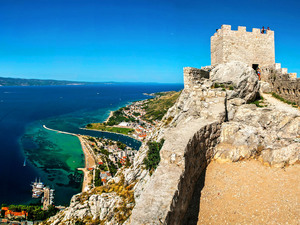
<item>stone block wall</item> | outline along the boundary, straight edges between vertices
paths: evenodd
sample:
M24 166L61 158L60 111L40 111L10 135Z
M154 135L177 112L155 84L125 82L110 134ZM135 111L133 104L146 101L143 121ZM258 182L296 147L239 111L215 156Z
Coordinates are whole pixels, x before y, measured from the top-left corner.
M187 90L191 90L195 85L201 78L205 78L208 79L209 77L209 72L203 69L199 69L191 67L185 67L184 70L184 88Z
M300 105L300 79L296 79L292 80L292 79L285 80L279 79L281 80L275 80L273 84L273 92L277 93L279 95L283 98L292 102L295 102L299 107Z
M217 140L220 134L221 125L226 119L226 92L219 88L211 89L211 84L205 79L200 78L208 74L196 68L185 68L186 75L193 77L201 76L195 86L188 86L190 89L184 89L175 105L166 113L166 118L174 118L168 127L161 131L165 140L164 144L160 152L161 161L137 201L132 213L129 223L130 225L151 224L164 224L181 225L185 215L197 181L201 173L206 167L213 156L213 147L217 144Z
M220 136L221 124L216 122L205 126L198 131L189 142L185 149L185 155L184 153L185 163L185 167L184 172L181 176L179 181L178 188L173 197L172 203L170 209L164 222L164 224L181 225L187 209L192 197L194 191L195 185L204 169L205 169L213 156L213 147L216 145L218 137Z
M237 31L231 30L231 25L222 25L221 29L218 29L216 33L211 37L211 65L213 65L230 62L231 61L240 61L246 63L250 66L253 64L257 64L260 66L264 66L271 65L275 64L275 58L274 35L274 31L267 30L265 34L261 34L260 29L253 28L252 32L247 32L245 27L239 26Z
M268 82L271 86L273 92L277 94L286 100L288 100L292 102L295 102L299 107L300 105L300 79L295 77L298 75L295 73L287 73L287 69L285 68L281 68L280 62L275 64L271 66L263 67L262 68L262 81Z

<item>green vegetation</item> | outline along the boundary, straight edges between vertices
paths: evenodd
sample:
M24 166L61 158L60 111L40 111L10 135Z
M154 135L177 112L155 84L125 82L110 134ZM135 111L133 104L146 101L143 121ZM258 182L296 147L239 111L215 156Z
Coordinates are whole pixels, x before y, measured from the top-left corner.
M137 117L140 116L140 113L136 112L134 112L133 115Z
M234 90L234 86L233 85L225 84L220 84L216 82L216 84L215 82L212 86L212 88L222 88L223 91L227 90L226 89L230 90Z
M123 143L119 141L117 141L117 144L118 148L119 148L123 150L126 148L126 144Z
M103 171L108 171L108 166L107 168L106 164L101 164L103 165L99 165L98 168Z
M44 220L56 214L59 211L55 207L51 205L49 206L47 211L42 210L41 206L39 205L9 205L8 208L13 211L16 212L26 211L28 214L27 220L31 221L34 220ZM2 203L2 207L5 207L4 203L3 205ZM2 212L1 210L1 214L2 216Z
M256 157L259 157L264 149L265 149L265 147L261 145L258 145L256 151Z
M164 125L167 126L168 125L173 121L174 117L172 116L168 117L164 122Z
M142 119L151 123L156 120L161 120L169 108L173 106L179 96L181 92L170 91L172 92L166 92L156 93L154 99L150 99L145 102L141 107L146 111L146 113L142 118ZM110 132L118 133L127 135L131 134L136 130L129 128L125 128L115 127L113 126L119 124L122 122L139 122L142 127L144 123L140 121L136 121L136 119L132 117L128 117L128 116L124 114L123 110L127 110L130 109L125 107L117 110L113 114L106 123L93 123L87 124L86 128L91 129ZM132 114L137 117L141 113L135 112Z
M114 176L117 172L118 169L116 165L109 159L107 159L109 170L112 176ZM119 166L121 165L118 166L120 167L123 165Z
M125 108L121 108L116 111L113 114L106 123L91 123L86 125L86 128L91 129L93 129L103 131L118 133L128 135L134 132L134 129L128 128L124 128L114 127L112 126L117 125L121 123L122 122L135 122L136 120L132 117L128 117L123 113L123 109L127 109Z
M117 172L118 168L107 156L103 156L105 157L102 157L102 161L106 162L108 163L105 163L98 165L98 169L96 171L96 177L98 176L97 173L99 173L99 176L101 171L109 171L113 177ZM117 161L119 168L123 166L118 162ZM95 185L97 186L96 183ZM103 184L99 185L100 186Z
M100 169L96 169L95 173L95 177L94 184L96 187L104 185L103 184L101 180L100 174L101 170Z
M93 129L103 131L118 133L127 135L133 133L134 131L134 129L128 128L124 128L116 127L106 126L106 124L100 123L90 123L92 124L87 124L86 128L91 129Z
M109 152L105 149L102 147L101 149L100 147L100 152L105 155L108 156L109 156L110 152Z
M144 159L144 163L146 167L146 169L150 171L150 174L152 174L157 167L160 161L160 151L163 145L164 141L164 139L163 139L159 142L148 142L147 144L149 148L147 155L148 156Z
M106 124L106 125L111 126L116 125L122 122L135 122L136 120L132 117L128 117L124 114L123 109L124 109L126 108L121 108L119 109L113 113L113 115L111 116Z
M259 96L255 101L248 103L251 104L255 104L256 106L262 108L260 107L265 107L267 106L262 104L264 100L265 99L261 96Z
M151 123L156 120L161 120L162 118L170 107L172 107L178 98L181 92L177 92L173 91L172 92L168 92L164 93L165 94L161 96L153 99L151 99L142 106L142 107L146 112L146 114L141 118Z
M125 166L127 168L128 168L132 165L129 159L127 158L126 157Z
M285 103L292 105L292 106L297 108L297 104L294 102L292 102L283 98L277 94L276 93L272 93L272 96L276 98Z
M92 137L88 137L88 140L96 143L96 139Z
M134 191L133 189L136 183L136 181L129 185L126 185L125 182L124 176L122 176L119 182L115 183L114 181L108 183L107 185L96 187L90 192L92 193L82 193L80 196L80 202L83 202L87 200L91 195L95 194L100 195L103 193L109 193L113 192L117 194L117 195L121 197L122 201L115 205L114 208L114 216L117 220L118 224L123 224L128 218L130 216L135 203L134 195ZM105 220L100 221L100 220L96 222L98 223L96 224L106 224ZM91 221L90 218L85 217L83 222ZM86 224L84 223L77 223L80 224Z
M214 83L213 86L213 88L221 88L219 87L224 88L225 87L224 84Z

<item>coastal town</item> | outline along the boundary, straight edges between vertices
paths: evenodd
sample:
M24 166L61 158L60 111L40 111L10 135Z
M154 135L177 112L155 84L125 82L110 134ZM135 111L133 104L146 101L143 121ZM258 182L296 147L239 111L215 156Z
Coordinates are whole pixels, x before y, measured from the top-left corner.
M174 104L180 93L172 91L170 92L163 92L151 94L152 98L134 102L111 113L104 123L99 123L87 124L86 129L91 129L109 132L113 132L132 137L140 141L144 141L147 136L152 132L155 127L161 120L168 108ZM118 169L124 166L129 167L132 163L137 150L130 147L119 141L80 135L75 135L79 138L85 157L85 168L81 168L77 169L84 172L84 178L82 188L82 192L88 191L97 186L105 185L117 172Z
M86 126L87 129L92 129L111 132L120 133L134 138L142 142L153 130L156 126L161 120L163 116L166 112L168 108L172 106L172 105L179 96L180 92L170 91L172 92L162 92L149 94L145 94L154 97L149 99L133 102L133 103L122 108L110 114L107 120L103 123L93 123Z
M130 166L137 151L127 146L123 143L119 141L115 141L103 138L99 138L86 136L79 136L80 141L85 155L86 163L85 168L81 168L77 169L84 172L84 178L82 188L82 192L87 191L91 189L96 186L105 185L117 172L117 170L123 166Z
M85 158L85 167L76 169L83 172L82 192L86 192L91 190L96 187L106 185L110 179L114 177L120 168L125 167L129 167L133 162L135 156L138 150L126 145L120 141L116 141L110 139L70 133L49 128L43 125L43 128L55 132L75 136L79 139ZM153 109L153 106L157 106L165 95L168 102L170 97L175 101L179 95L179 92L165 92L150 95L154 98L134 102L116 111L112 112L104 123L88 124L85 129L92 129L109 132L113 132L122 135L126 135L139 141L143 142L161 120L166 110L163 108ZM32 198L41 199L42 206L38 208L39 215L35 215L32 210L31 206L10 206L2 205L0 224L37 224L46 218L65 208L64 206L54 206L55 200L54 189L48 188L40 179L32 182ZM165 101L162 105L168 105Z
M156 120L149 122L142 117L146 114L146 110L144 109L145 103L146 105L149 100L142 100L144 101L139 101L132 104L128 106L123 108L123 112L125 117L128 118L134 118L134 122L121 122L120 124L116 125L117 127L134 129L136 131L131 135L135 138L142 141L143 140L151 133L156 124L160 121Z

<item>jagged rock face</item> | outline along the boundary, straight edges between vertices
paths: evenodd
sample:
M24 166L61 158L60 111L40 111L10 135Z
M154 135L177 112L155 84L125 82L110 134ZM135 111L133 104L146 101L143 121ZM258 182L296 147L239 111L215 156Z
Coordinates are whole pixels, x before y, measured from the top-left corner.
M258 77L253 69L246 64L241 62L229 62L229 63L217 65L210 73L210 79L215 82L222 84L231 84L234 86L234 90L228 92L228 99L237 98L241 98L248 102L255 100L257 96L259 89Z
M116 224L116 220L114 220L113 215L113 210L116 205L118 205L122 198L114 194L91 195L86 201L81 202L81 193L72 197L70 205L66 210L62 211L55 216L49 219L47 223L52 225L61 224L74 224L79 221L97 221L106 219L111 217L111 220L107 220L107 224Z
M216 143L220 132L220 124L226 119L226 111L225 107L226 91L219 89L211 89L212 83L209 79L200 79L194 86L184 90L176 103L168 112L163 119L163 123L155 136L156 139L164 138L165 142L160 152L161 160L159 165L147 184L139 199L136 200L136 205L132 212L132 215L128 223L137 225L144 224L180 224L192 195L194 186L202 171L206 166L213 153L212 148Z
M242 63L234 62L216 66L210 73L212 80L201 77L197 80L193 80L182 93L176 103L165 115L162 122L148 139L158 141L164 137L165 141L160 153L161 162L151 177L148 171L144 169L143 161L148 152L145 142L136 156L132 166L119 172L113 181L118 182L123 176L125 185L134 184L134 197L136 203L131 216L125 223L134 225L147 224L180 224L185 213L197 180L202 171L212 159L230 161L236 161L246 158L257 158L270 165L281 166L294 163L300 160L300 115L279 111L272 107L258 108L252 104L245 104L255 98L259 90L259 85L257 77L253 69ZM77 219L82 221L86 218L105 221L105 224L121 224L115 219L114 210L117 205L121 205L123 200L115 192L98 195L87 193L73 197L70 207L50 219L49 224L74 224ZM212 88L214 82L234 85L234 90L225 90L221 88ZM86 194L90 196L84 201L80 201L81 196Z
M156 138L164 137L166 141L161 151L161 163L149 181L140 197L137 201L128 224L181 224L187 206L194 188L195 181L211 159L236 161L246 158L255 157L271 165L280 166L287 164L292 164L299 160L299 143L295 141L299 135L299 116L280 112L273 108L267 108L261 109L252 104L246 104L257 96L259 89L258 78L252 69L243 63L239 69L240 63L231 64L226 67L237 69L227 71L238 73L239 77L232 82L236 88L232 91L219 88L212 89L212 81L202 78L193 81L182 93L176 104L169 110L164 119L170 122L162 126L157 134ZM226 83L232 80L219 77L216 81ZM226 66L222 65L212 70L217 74L219 69L225 70ZM273 140L280 135L278 142Z
M272 88L270 84L267 82L261 81L259 82L260 84L260 91L264 93L268 93L272 92Z
M62 224L70 225L80 221L86 224L106 224L110 225L121 224L116 217L116 209L118 212L120 206L124 204L124 200L118 194L114 192L98 194L93 194L93 190L89 191L91 192L86 192L78 194L72 197L69 207L52 217L47 221L42 224L51 224L55 225ZM143 161L147 153L147 147L144 143L135 157L133 165L131 167L118 172L115 177L111 181L118 183L123 176L124 178L124 185L129 186L127 185L134 184L134 198L138 198L143 190L145 184L150 179L149 171L145 170L143 165ZM129 203L124 207L132 208L133 203Z
M220 143L215 148L215 154L214 158L223 161L237 161L241 159L255 157L259 158L263 162L273 166L280 167L300 161L300 144L297 137L300 137L300 116L279 111L269 108L258 108L254 105L241 105L243 106L237 107L231 121L222 124L220 139Z

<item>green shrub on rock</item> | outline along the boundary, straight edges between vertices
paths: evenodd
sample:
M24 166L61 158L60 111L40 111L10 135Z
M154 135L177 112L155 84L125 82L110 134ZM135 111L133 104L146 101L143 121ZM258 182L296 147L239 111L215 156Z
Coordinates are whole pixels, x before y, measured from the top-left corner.
M160 161L160 151L163 145L164 141L164 139L163 139L159 142L150 142L150 140L147 144L149 148L147 155L148 156L144 159L144 163L146 167L146 169L150 171L150 174L154 173L153 172L157 167Z

